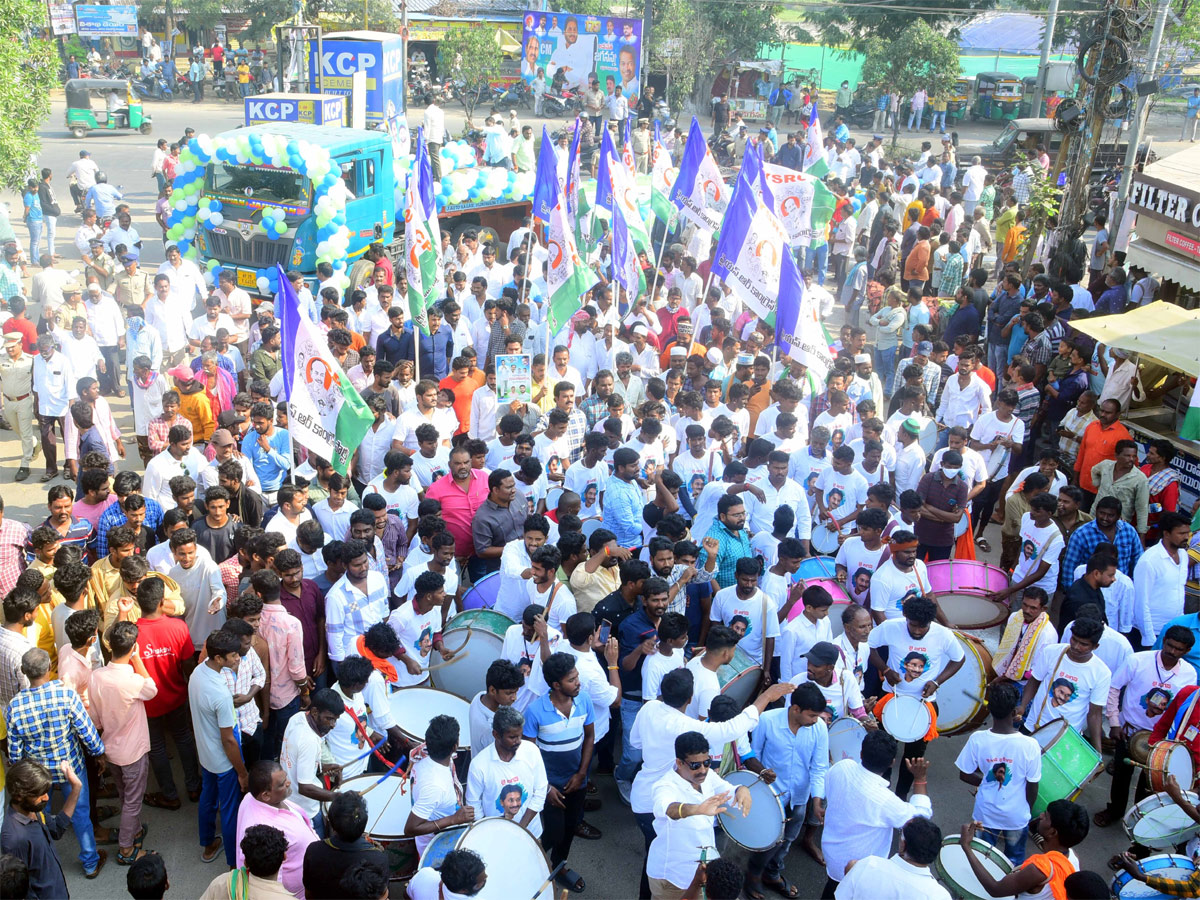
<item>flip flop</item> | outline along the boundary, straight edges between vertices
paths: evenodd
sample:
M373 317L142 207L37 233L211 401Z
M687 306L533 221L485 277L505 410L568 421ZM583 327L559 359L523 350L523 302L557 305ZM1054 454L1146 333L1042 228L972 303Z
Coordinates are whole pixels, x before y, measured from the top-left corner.
M777 881L769 881L763 878L762 885L777 894L790 900L796 900L799 896L799 889L788 881L786 877L782 877Z
M975 540L976 546L984 552L989 553L993 551L989 543L985 538L980 537Z
M568 889L574 893L582 893L586 888L586 884L582 876L572 869L569 868L559 873L555 880L563 887Z

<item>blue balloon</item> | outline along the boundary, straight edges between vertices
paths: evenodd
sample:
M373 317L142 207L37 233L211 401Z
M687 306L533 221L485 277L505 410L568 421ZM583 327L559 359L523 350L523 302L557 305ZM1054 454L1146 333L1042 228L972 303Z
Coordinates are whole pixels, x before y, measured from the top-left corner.
M286 152L290 155L299 155L299 147L298 142L293 140L288 142L286 146Z
M188 239L184 238L177 242L177 246L181 254L186 253L191 246L191 243Z
M188 148L192 153L196 154L200 154L200 146L197 138L193 137L188 142Z

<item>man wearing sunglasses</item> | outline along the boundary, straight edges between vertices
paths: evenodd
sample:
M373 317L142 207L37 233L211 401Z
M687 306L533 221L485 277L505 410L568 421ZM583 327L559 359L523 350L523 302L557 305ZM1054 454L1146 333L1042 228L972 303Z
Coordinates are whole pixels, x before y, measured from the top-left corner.
M674 768L657 782L653 790L654 823L655 837L648 851L647 870L652 897L677 896L693 884L704 848L715 848L714 816L735 807L745 816L751 810L751 796L747 786L735 788L713 771L708 739L696 731L690 731L676 736ZM716 849L709 849L707 859L709 863L718 856Z

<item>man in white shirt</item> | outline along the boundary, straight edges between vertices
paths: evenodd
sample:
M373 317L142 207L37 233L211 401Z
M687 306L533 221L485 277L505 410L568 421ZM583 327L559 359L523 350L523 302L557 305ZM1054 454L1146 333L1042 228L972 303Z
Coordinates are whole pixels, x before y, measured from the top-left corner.
M502 706L496 710L492 723L493 741L477 755L473 754L466 789L466 803L473 809L475 821L489 817L504 817L526 828L536 838L541 836L542 826L540 814L545 805L548 784L545 766L535 742L523 740L524 715L511 706Z
M906 802L891 791L883 775L893 767L897 749L895 740L881 729L866 733L861 750L861 760L843 759L831 766L825 778L826 815L821 845L828 877L823 896L834 895L835 886L846 878L848 864L853 860L869 857L886 857L890 849L894 831L915 816L932 817L932 809L927 790L928 759L905 759L902 764L913 779L913 797Z
M176 503L169 487L170 478L180 475L187 475L198 482L199 472L208 466L208 461L193 445L192 429L184 425L175 425L168 431L168 447L149 461L146 466L142 493L147 498L157 500L164 511L175 508Z
M549 524L544 516L530 515L525 519L522 539L510 541L502 550L499 580L499 588L493 608L514 620L519 620L529 600L524 584L532 577L531 555L545 544L548 536Z
M1061 718L1093 744L1097 753L1101 752L1102 725L1111 679L1111 671L1095 653L1104 630L1103 623L1095 619L1075 619L1068 642L1044 647L1035 663L1030 677L1025 686L1018 711L1027 729L1032 731Z
M979 363L977 352L969 349L959 356L957 375L948 379L935 418L939 426L938 446L948 447L949 427L962 426L969 430L980 417L992 409L990 390L985 382L975 371Z
M424 111L423 120L424 134L430 159L432 177L436 180L441 178L441 167L440 152L445 140L445 127L444 112L440 107L435 99L431 97L430 101Z
M928 818L916 815L902 826L896 855L889 858L871 856L853 861L834 895L839 900L853 900L870 897L874 900L912 900L917 897L933 900L949 900L951 894L936 881L929 868L941 852L942 830Z
M99 284L94 281L89 283L85 299L89 327L105 363L105 371L100 374L101 388L103 394L124 396L120 389L120 373L119 344L126 331L124 316L112 295L102 291Z
M977 206L985 186L985 180L988 173L986 168L981 163L981 157L974 156L969 167L964 170L962 180L964 186L963 201L965 216L973 217L975 207Z
M1184 612L1184 587L1187 579L1188 561L1188 546L1190 538L1189 517L1181 512L1165 512L1160 515L1159 524L1162 536L1159 542L1145 551L1136 563L1133 574L1135 596L1148 598L1150 618L1148 625L1154 633L1141 636L1142 644L1150 645L1167 623Z

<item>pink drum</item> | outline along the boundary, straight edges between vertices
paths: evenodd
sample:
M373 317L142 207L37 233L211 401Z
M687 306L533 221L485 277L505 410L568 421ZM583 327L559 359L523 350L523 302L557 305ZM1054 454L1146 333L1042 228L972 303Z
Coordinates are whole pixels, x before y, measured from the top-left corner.
M810 578L805 580L805 587L820 586L826 589L831 595L834 601L829 613L829 618L834 638L843 633L841 616L846 607L853 602L842 585L832 578ZM802 602L797 602L789 612L788 620L790 621L802 614L803 608Z
M1010 611L1006 605L988 600L986 595L1009 586L1008 576L996 566L978 561L964 560L947 560L929 563L927 567L931 591L937 595L937 601L953 628L971 630L991 628L1005 622Z

